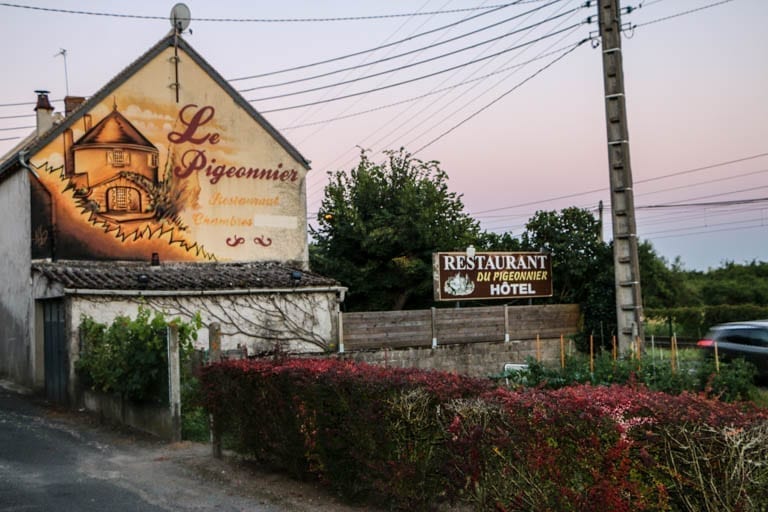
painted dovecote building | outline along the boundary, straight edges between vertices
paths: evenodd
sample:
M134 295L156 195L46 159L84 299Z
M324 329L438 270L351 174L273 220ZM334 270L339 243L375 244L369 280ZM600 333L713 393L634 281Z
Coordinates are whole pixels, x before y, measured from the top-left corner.
M221 324L222 348L246 347L251 352L267 352L279 344L285 350L308 351L327 349L337 343L339 302L343 301L344 287L308 270L306 191L307 160L214 70L182 37L173 31L88 99L66 97L64 115L54 114L46 92L38 90L37 130L0 159L0 376L46 391L51 399L73 399L74 363L78 353L78 326L83 314L108 323L118 314L134 314L142 304L176 317L201 313L204 325ZM207 341L207 328L198 333L201 344Z

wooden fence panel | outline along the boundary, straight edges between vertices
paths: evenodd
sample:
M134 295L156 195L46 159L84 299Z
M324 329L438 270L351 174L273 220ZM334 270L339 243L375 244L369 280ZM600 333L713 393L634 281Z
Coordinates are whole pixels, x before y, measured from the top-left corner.
M410 310L404 311L369 312L343 313L344 350L360 350L378 348L400 348L432 345L432 316L430 310Z
M471 308L445 308L429 310L378 312L346 313L342 314L343 330L343 341L345 350L360 350L380 348L398 348L430 346L434 337L438 344L453 344L535 339L537 335L541 338L557 338L561 335L569 335L577 332L580 314L578 305L543 305L539 306L495 306Z

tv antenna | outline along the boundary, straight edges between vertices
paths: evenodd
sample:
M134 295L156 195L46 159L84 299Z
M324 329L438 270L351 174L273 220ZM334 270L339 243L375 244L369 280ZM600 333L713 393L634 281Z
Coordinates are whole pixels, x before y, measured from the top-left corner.
M187 5L183 3L178 3L171 9L170 20L171 24L177 34L183 33L189 26L191 19L191 12Z
M174 55L172 58L174 65L174 73L175 81L170 85L175 91L176 102L179 103L179 90L180 86L179 79L179 68L178 45L178 40L181 33L188 28L191 20L191 14L189 8L183 3L178 3L171 9L170 20L174 33Z
M64 64L65 84L66 95L69 96L68 79L67 62L66 58L67 54L67 50L62 48L58 53L53 56L56 57L60 55L63 57Z

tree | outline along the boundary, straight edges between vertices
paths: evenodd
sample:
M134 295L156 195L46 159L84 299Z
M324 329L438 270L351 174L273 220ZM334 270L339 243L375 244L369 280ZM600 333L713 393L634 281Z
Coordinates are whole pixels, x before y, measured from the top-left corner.
M710 271L696 279L696 286L699 290L700 298L705 305L742 304L768 305L768 262L753 261L745 264L737 264L731 261L727 261L719 268Z
M515 238L512 234L507 232L500 234L494 232L484 231L478 235L478 237L474 244L479 250L488 251L511 252L517 252L522 251L522 244L519 238Z
M604 269L599 263L606 244L600 240L598 222L588 210L570 206L560 211L538 211L526 225L526 230L521 237L522 246L528 250L541 250L551 254L555 292L554 301L561 303L579 303L583 301L590 285L594 282L594 278Z
M581 306L583 317L582 336L577 336L576 341L581 349L588 347L588 336L593 333L597 338L597 342L609 347L611 334L615 334L616 324L615 294L611 247L600 239L599 223L588 210L570 206L560 211L537 211L526 225L526 230L520 237L522 250L550 252L553 277L553 296L550 303L576 303Z
M447 176L436 161L425 162L414 158L402 148L398 151L386 151L387 159L379 164L372 162L366 152L362 150L359 164L348 173L340 171L332 173L317 217L318 227L310 230L314 240L310 250L310 264L314 270L336 279L349 288L346 303L349 310L378 310L426 307L432 304L432 252L463 250L477 238L479 231L478 223L465 213L461 196L449 191L447 185Z
M697 301L692 291L686 282L682 273L679 269L679 262L669 265L665 259L657 254L650 241L642 241L638 246L639 264L644 306L646 308L668 308L695 305Z

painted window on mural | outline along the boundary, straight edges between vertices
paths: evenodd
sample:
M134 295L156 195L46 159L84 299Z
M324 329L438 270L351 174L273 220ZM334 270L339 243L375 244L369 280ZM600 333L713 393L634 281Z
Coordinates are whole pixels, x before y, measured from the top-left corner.
M122 149L116 148L107 153L108 161L112 166L117 167L121 167L130 164L130 157L128 153Z
M110 188L107 193L107 207L108 211L117 212L141 212L141 197L138 190L130 187L119 186Z
M149 167L154 168L158 167L158 154L156 153L152 153L148 154L148 163Z

